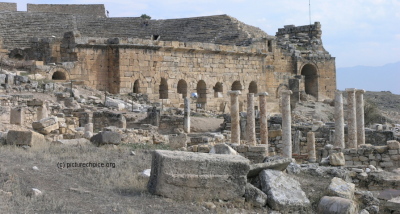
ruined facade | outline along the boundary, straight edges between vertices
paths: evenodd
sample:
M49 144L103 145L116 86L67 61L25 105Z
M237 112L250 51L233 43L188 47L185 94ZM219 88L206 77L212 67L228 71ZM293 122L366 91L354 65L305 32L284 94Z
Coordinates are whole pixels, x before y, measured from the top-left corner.
M293 91L292 100L300 100L303 94L312 95L319 100L332 99L336 88L335 60L323 47L321 37L322 32L320 23L298 27L289 25L279 29L275 36L270 36L258 28L247 25L227 15L163 20L148 20L140 18L107 18L103 5L35 5L29 4L27 12L6 11L0 3L0 26L3 30L0 35L3 39L3 48L11 50L10 57L28 60L42 61L44 65L37 64L36 71L54 80L79 80L92 87L114 93L146 93L152 102L159 102L164 105L183 107L184 98L197 92L197 98L192 100L194 108L229 112L228 90L240 90L243 95L239 99L240 112L246 108L246 93L268 92L267 103L272 112L279 112L279 99L281 90L289 89ZM92 7L91 13L87 14L82 12ZM10 4L4 4L8 9Z

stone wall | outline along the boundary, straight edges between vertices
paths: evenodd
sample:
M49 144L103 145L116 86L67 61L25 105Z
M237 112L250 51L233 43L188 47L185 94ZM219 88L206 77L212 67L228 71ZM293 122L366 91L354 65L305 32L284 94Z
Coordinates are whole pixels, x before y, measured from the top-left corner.
M47 13L66 14L72 14L80 16L102 17L106 17L105 10L105 8L103 4L27 4L27 11L30 12L43 12Z
M17 3L10 3L4 2L0 2L0 11L17 11Z
M116 113L108 111L105 111L101 112L93 112L93 116L92 120L93 122L93 126L94 132L96 132L101 131L104 127L113 126L120 128L126 128L126 120L124 116L120 113Z
M387 145L385 146L374 146L356 149L344 149L343 152L345 156L346 166L359 166L361 165L366 166L370 165L377 166L384 168L396 168L400 167L400 149L389 149Z

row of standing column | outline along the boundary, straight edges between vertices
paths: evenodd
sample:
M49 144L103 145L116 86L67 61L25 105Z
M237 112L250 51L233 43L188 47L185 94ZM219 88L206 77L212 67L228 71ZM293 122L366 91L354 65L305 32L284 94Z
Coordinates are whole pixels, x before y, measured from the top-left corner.
M364 116L364 106L363 95L365 92L365 90L357 90L353 88L348 88L350 89L346 89L347 95L347 106L348 128L348 139L347 144L345 144L344 129L343 99L341 91L336 91L335 96L335 135L334 146L340 148L356 148L360 145L365 144L365 139Z
M230 107L231 115L231 143L240 144L240 122L239 109L239 105L238 96L242 93L239 91L231 91L227 93L231 96L231 109ZM250 145L256 145L257 141L256 140L255 123L254 100L254 94L250 92L247 96L247 130L246 128L247 136L247 140ZM260 140L261 144L266 144L268 147L268 135L267 112L267 106L266 97L269 93L264 92L258 94L259 98L260 112L260 120L259 118L260 126Z

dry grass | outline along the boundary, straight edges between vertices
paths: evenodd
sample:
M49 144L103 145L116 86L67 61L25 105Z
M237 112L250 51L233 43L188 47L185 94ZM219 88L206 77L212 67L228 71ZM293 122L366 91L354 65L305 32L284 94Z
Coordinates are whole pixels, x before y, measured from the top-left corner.
M140 175L142 171L151 167L151 149L166 148L161 145L127 145L116 147L96 147L92 145L82 146L49 146L38 148L31 148L27 150L13 146L0 146L0 189L5 192L0 191L0 207L1 213L200 213L209 212L200 204L196 204L185 202L178 202L149 194L146 189L147 179ZM75 163L99 162L97 163L115 163L115 168L57 168L57 162ZM31 188L36 188L42 191L44 195L33 197L28 196ZM131 150L136 150L136 155L130 155ZM40 170L33 170L32 166L37 166ZM13 193L10 197L8 193Z

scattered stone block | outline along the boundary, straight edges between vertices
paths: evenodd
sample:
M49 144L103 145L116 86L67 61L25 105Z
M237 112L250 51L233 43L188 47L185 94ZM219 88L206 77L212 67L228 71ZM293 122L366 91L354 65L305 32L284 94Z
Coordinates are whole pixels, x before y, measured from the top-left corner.
M244 195L246 202L250 203L251 204L255 207L263 207L266 205L268 197L266 194L251 184L247 183L246 186L245 191L245 195Z
M400 196L398 197L396 197L391 199L387 201L385 207L390 210L393 211L399 211L400 213Z
M17 108L12 108L10 112L10 124L12 124L23 125L25 120L24 108L22 107L15 107Z
M119 145L121 142L122 136L120 133L111 131L102 131L104 132L99 132L99 133L95 135L91 138L90 139L91 142L97 145L103 145L108 144Z
M334 177L331 181L331 182L328 188L328 192L329 196L335 196L344 198L352 200L354 197L355 188L355 184L346 182L340 178Z
M267 161L263 163L252 164L251 163L249 172L247 176L249 177L253 177L258 175L262 170L269 169L281 171L285 170L287 167L292 161L292 159L290 158L269 158L271 159L266 159Z
M52 142L53 145L81 145L89 143L90 141L84 138L79 138L77 139L63 139L57 140Z
M332 153L329 158L329 161L330 165L335 166L344 166L346 161L345 160L344 154L341 152L337 153Z
M206 201L215 199L226 200L231 200L241 198L245 193L245 188L247 181L247 174L249 170L249 160L239 155L232 156L216 154L193 153L174 151L166 151L156 150L153 154L150 180L148 184L148 189L150 193L179 200L187 200Z
M58 118L56 117L48 117L32 123L32 126L34 130L45 135L47 135L51 133L52 131L57 130L59 129Z
M389 140L391 141L387 141L387 145L389 150L396 150L400 149L400 143L398 141L394 140Z
M268 198L268 206L275 210L279 210L281 212L288 212L293 210L306 212L310 207L310 202L303 190L302 190L298 181L290 177L286 174L280 171L272 170L269 169L261 171L260 176L262 191L267 194Z
M7 134L7 138L6 143L9 145L13 145L24 146L22 145L31 146L35 146L42 145L45 143L45 139L43 135L36 132L30 131L25 131L10 130Z
M183 133L179 134L172 134L168 136L169 140L169 146L174 149L177 149L188 146L187 145L188 140L187 134Z
M357 208L354 202L351 200L339 197L333 197L325 196L321 198L321 199L318 206L318 213L329 214L353 214L357 213Z
M236 155L238 154L234 149L224 143L220 144L217 144L212 147L209 153L216 154L221 154Z

